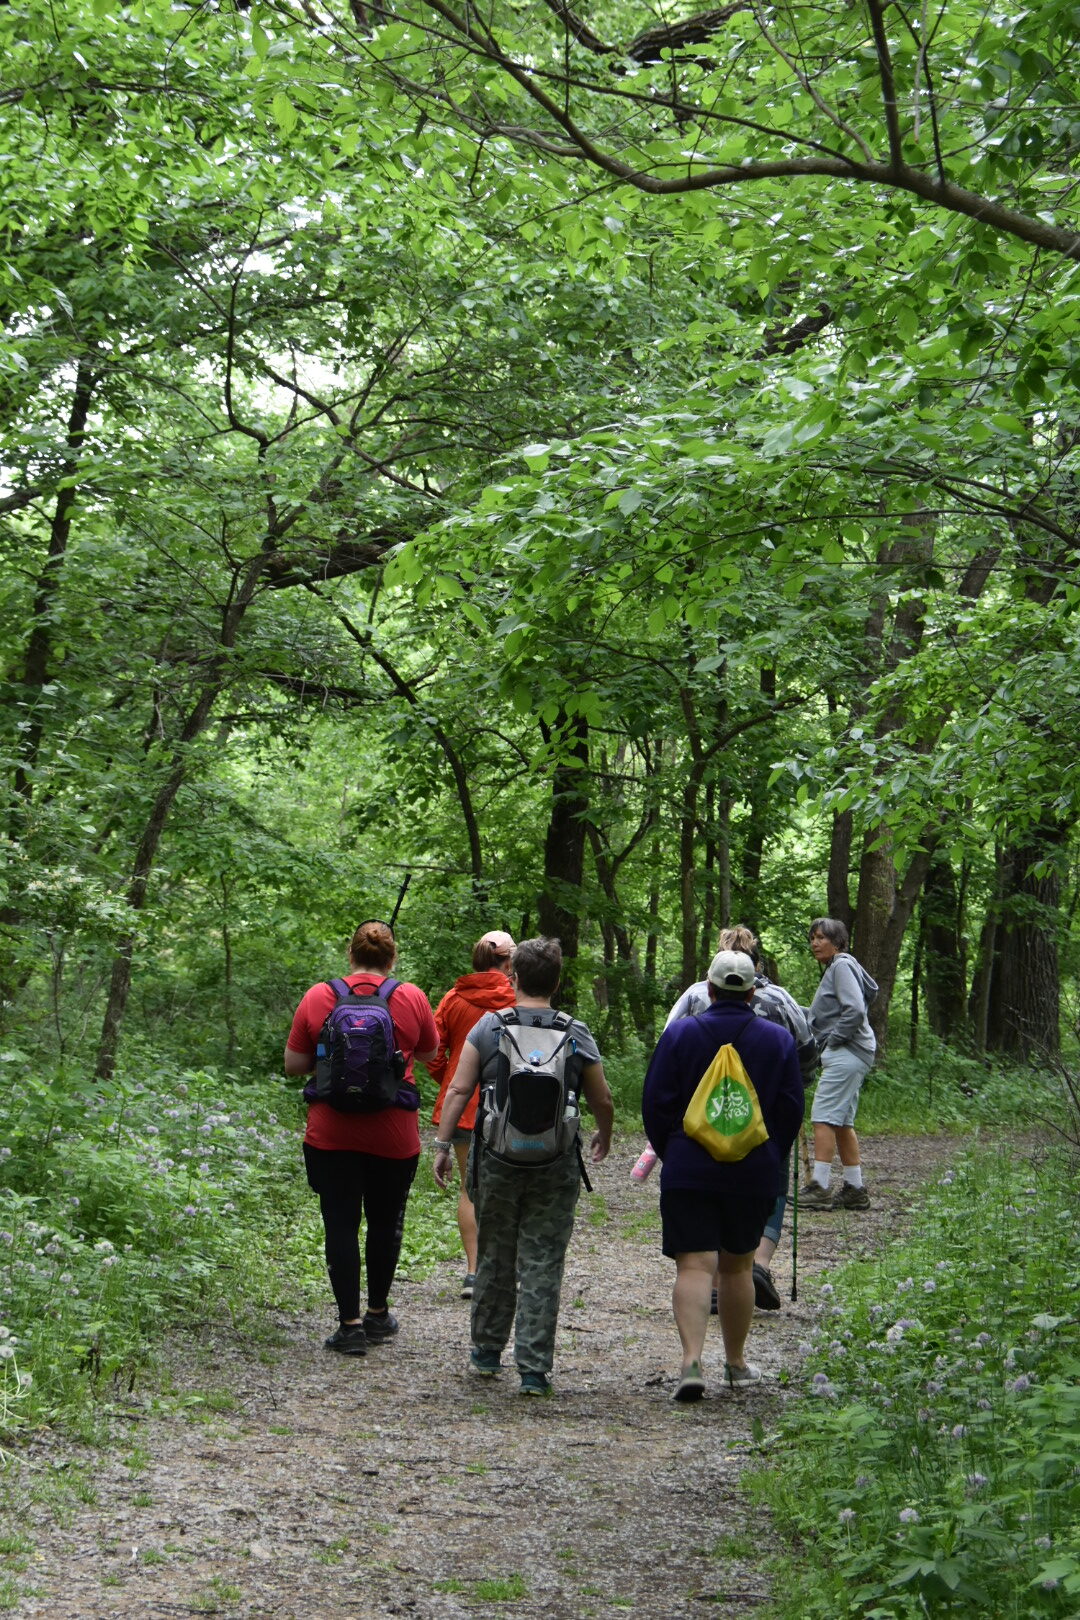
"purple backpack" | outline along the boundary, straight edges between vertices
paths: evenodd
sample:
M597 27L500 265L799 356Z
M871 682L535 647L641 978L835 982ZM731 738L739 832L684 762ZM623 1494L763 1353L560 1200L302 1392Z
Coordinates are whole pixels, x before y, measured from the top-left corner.
M323 1025L317 1045L315 1073L302 1092L307 1102L324 1102L344 1113L370 1113L393 1105L414 1111L419 1108L419 1093L414 1084L405 1082L405 1058L397 1046L396 1033L387 1003L400 981L387 977L373 993L357 992L340 978L329 982L337 998Z

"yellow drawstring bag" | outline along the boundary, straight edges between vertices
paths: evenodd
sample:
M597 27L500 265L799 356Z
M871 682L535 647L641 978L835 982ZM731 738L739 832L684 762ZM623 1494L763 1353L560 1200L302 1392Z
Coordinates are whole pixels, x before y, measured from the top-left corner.
M686 1134L705 1148L714 1159L721 1162L735 1162L745 1157L751 1150L767 1141L769 1134L764 1122L757 1093L737 1051L732 1044L726 1043L719 1049L699 1083L684 1114L683 1129Z

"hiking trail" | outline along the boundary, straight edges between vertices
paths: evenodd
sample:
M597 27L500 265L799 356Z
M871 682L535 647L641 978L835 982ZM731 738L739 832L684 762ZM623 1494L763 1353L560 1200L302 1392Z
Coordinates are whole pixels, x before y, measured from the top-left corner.
M337 1616L554 1620L628 1613L648 1620L711 1612L748 1617L770 1596L764 1561L775 1549L767 1523L739 1489L757 1418L768 1432L798 1388L801 1342L814 1322L822 1270L887 1242L910 1207L912 1192L964 1144L960 1138L865 1137L863 1148L873 1206L867 1213L804 1214L799 1223L799 1298L791 1304L790 1217L772 1270L785 1305L779 1313L757 1312L747 1352L768 1380L753 1391L726 1392L715 1318L706 1344L707 1397L695 1407L671 1404L680 1353L669 1302L675 1267L659 1253L658 1171L642 1186L628 1177L644 1139L623 1135L581 1198L564 1281L553 1399L521 1399L512 1360L499 1379L481 1379L467 1370L469 1304L458 1297L463 1265L445 1263L421 1282L399 1276L392 1298L402 1331L362 1359L331 1356L323 1348L333 1309L274 1318L270 1339L219 1325L167 1348L158 1371L121 1404L111 1447L100 1452L45 1432L12 1449L8 1491L19 1507L19 1530L35 1543L15 1615L65 1620L134 1620L214 1613L232 1620L322 1620ZM97 1495L92 1506L42 1487L85 1468Z

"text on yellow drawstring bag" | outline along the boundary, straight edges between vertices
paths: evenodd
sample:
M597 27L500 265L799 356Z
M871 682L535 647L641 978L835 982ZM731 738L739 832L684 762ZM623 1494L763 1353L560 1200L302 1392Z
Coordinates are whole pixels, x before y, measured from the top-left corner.
M683 1118L683 1131L705 1148L714 1159L721 1162L735 1162L745 1157L750 1151L768 1140L768 1131L764 1122L757 1093L737 1051L732 1044L726 1043L720 1047L694 1092Z

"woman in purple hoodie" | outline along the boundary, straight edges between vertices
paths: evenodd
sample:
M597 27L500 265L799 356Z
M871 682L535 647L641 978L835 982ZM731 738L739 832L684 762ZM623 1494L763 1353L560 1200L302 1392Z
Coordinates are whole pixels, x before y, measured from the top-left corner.
M848 950L848 932L842 921L821 917L810 924L808 935L811 952L824 971L809 1010L809 1023L820 1048L821 1070L811 1112L814 1137L814 1165L811 1179L799 1189L799 1207L810 1212L835 1209L864 1210L871 1204L863 1180L859 1146L854 1127L860 1089L876 1053L876 1039L867 1018L868 1010L878 991L878 985ZM843 1182L835 1197L830 1190L832 1159L838 1151L843 1171Z
M440 1123L444 1100L469 1033L485 1014L515 1005L515 993L508 974L515 943L508 933L496 930L485 933L472 949L473 972L458 978L434 1011L439 1040L438 1056L426 1066L440 1087L431 1118L436 1125ZM467 1268L461 1290L461 1298L473 1298L477 1257L477 1233L474 1207L465 1189L467 1157L474 1127L478 1096L471 1098L453 1135L460 1187L457 1217Z

